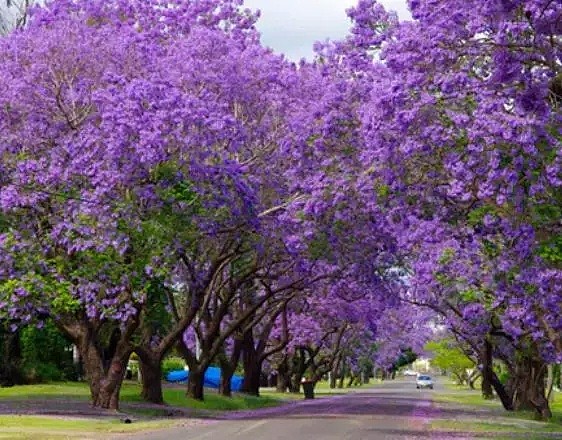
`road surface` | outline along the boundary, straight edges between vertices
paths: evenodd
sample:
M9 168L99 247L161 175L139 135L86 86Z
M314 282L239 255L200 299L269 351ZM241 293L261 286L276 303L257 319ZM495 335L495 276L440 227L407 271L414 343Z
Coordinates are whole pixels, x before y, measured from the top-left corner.
M361 440L365 439L406 440L435 438L429 433L429 423L439 410L431 405L431 390L420 391L415 388L415 378L386 382L369 390L342 395L292 403L282 407L225 415L223 420L212 420L202 425L169 429L151 433L137 434L133 437L138 440L266 440Z

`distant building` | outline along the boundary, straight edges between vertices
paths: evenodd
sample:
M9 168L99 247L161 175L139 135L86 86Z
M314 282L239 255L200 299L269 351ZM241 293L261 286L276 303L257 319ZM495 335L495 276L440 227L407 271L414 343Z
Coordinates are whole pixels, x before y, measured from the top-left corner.
M430 360L429 358L424 358L422 357L413 362L412 366L415 371L420 372L426 373L430 372L431 369Z

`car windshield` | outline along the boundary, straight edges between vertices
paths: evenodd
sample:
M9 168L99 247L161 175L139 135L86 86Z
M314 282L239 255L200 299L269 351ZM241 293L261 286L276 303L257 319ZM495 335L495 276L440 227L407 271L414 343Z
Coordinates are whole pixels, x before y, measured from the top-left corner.
M431 380L431 377L429 376L420 376L419 375L418 380Z

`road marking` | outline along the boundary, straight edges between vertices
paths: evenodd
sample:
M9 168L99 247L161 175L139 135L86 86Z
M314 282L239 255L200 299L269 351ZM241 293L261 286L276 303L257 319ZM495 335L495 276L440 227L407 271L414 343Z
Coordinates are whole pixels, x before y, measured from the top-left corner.
M199 440L207 438L216 434L216 432L212 431L210 432L204 433L195 437L192 437L192 440Z
M231 426L230 427L231 432L232 436L237 438L248 432L253 430L267 423L267 420L262 420L251 424L251 425L236 431L234 431L235 427ZM214 429L209 432L201 433L201 434L190 438L193 440L201 440L217 436L217 431ZM226 426L221 423L217 423L214 427L220 429Z
M237 432L237 434L242 434L246 433L267 423L267 420L261 420L263 421L259 421L253 424L248 427Z

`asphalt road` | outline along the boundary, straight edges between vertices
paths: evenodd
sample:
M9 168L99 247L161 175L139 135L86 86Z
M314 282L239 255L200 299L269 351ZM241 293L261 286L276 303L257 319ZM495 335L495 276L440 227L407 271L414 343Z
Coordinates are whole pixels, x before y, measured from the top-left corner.
M223 420L212 420L203 424L135 435L134 439L151 440L293 440L361 440L366 439L405 440L432 438L428 430L427 422L438 415L434 413L439 410L432 407L430 398L431 390L416 390L414 377L380 384L369 390L342 395L292 403L282 407L227 415Z

